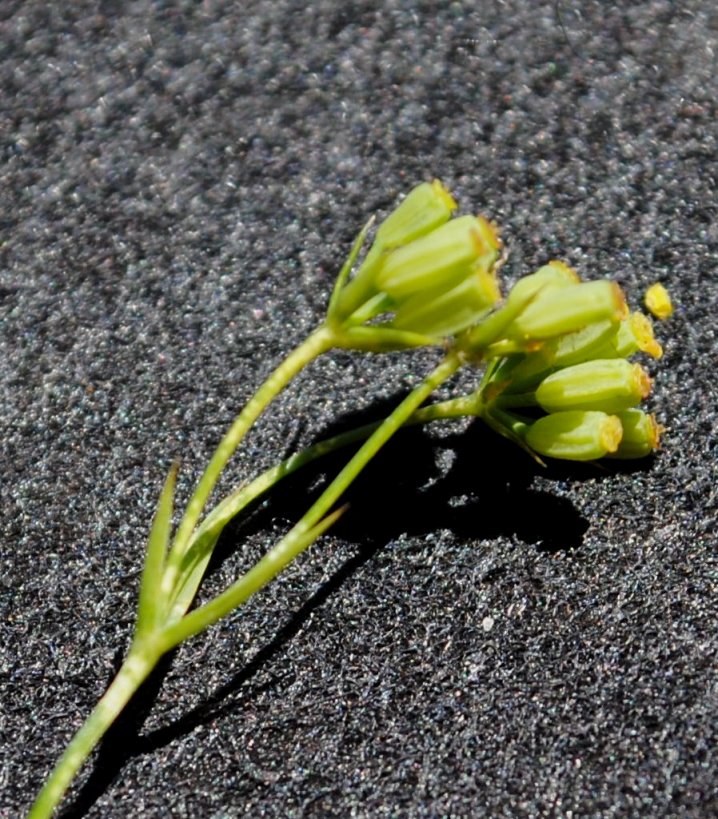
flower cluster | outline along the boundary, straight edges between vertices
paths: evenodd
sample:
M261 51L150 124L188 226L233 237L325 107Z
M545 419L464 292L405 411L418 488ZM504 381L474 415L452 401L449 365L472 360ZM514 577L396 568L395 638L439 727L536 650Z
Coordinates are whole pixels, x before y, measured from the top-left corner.
M483 217L467 215L451 219L457 204L440 182L436 181L416 186L377 229L373 244L353 277L348 283L342 282L329 307L328 322L350 328L383 317L384 322L372 326L436 339L450 337L476 323L490 311L500 298L495 272L500 255L501 243L495 227Z
M641 313L630 313L619 284L609 280L582 282L576 271L561 261L552 261L516 282L501 305L496 273L501 259L501 245L495 225L479 215L451 218L457 203L438 180L416 186L376 230L374 241L352 278L348 281L360 244L336 287L328 312L328 325L341 328L344 338L357 347L376 350L439 342L453 337L463 356L477 363L489 362L480 386L473 395L456 400L492 426L538 456L588 461L606 456L629 458L646 456L659 446L660 428L653 416L637 407L650 393L652 379L641 365L628 360L640 352L659 359L663 351L653 335L650 319ZM647 293L647 307L658 316L670 315L670 298L658 284Z
M487 349L496 353L475 396L475 412L501 433L519 441L535 455L574 460L591 460L603 457L636 458L650 454L659 446L660 428L654 417L637 407L650 393L652 381L644 366L629 360L638 352L659 359L663 351L654 336L650 319L641 313L629 312L623 293L615 283L607 281L581 282L576 272L561 262L551 262L535 273L518 281L507 297L504 312L518 305L518 310Z
M379 226L370 249L357 265L371 222L362 230L337 278L324 321L277 366L235 418L207 464L176 528L172 528L176 467L170 469L150 531L140 589L136 628L128 654L116 677L56 765L31 808L29 819L50 817L76 773L161 656L231 613L269 582L326 531L343 512L335 506L355 478L402 425L473 414L535 455L585 461L606 456L633 458L647 455L658 447L659 426L639 405L651 390L651 379L642 366L630 360L636 352L659 358L662 353L647 316L629 312L622 290L612 281L583 282L567 264L554 261L518 281L501 304L496 274L501 258L501 245L495 225L480 216L451 217L457 205L439 181L418 185ZM202 517L222 472L252 426L277 395L306 365L337 347L375 353L426 345L442 346L443 359L382 422L345 433L296 453L229 495ZM299 520L255 565L210 600L191 607L223 528L253 500L302 465L340 447L365 439L360 447ZM467 363L486 367L480 384L474 394L423 407L431 395ZM649 290L645 305L655 316L668 317L673 309L666 290L658 283Z

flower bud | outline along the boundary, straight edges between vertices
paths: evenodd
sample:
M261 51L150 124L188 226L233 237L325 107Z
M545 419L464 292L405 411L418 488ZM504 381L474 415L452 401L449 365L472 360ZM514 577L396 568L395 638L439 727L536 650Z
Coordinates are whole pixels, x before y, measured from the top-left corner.
M642 367L622 359L598 359L564 368L548 376L536 390L536 400L541 407L548 412L567 410L598 410L610 413L615 413L635 406L650 393L651 379Z
M457 203L438 179L430 183L423 183L415 187L400 204L382 223L377 230L375 241L384 250L392 249L410 242L432 231L449 220L451 213L457 209Z
M564 287L578 283L580 278L574 269L559 260L553 260L540 268L534 273L523 277L517 281L507 297L507 303L510 304L530 298L540 291L544 292L551 289Z
M534 422L525 432L525 443L538 454L554 458L580 461L595 460L618 450L622 435L622 424L617 416L595 411L566 411L548 415Z
M651 322L648 317L638 312L633 312L620 325L615 338L610 345L615 351L616 356L626 358L639 351L643 352L657 359L662 357L663 351L659 342L655 339Z
M453 287L468 276L477 263L489 270L498 257L500 242L496 231L490 223L481 217L463 216L450 221L428 234L386 255L377 272L376 287L398 301L404 300L419 292Z
M541 290L506 330L506 336L517 340L526 341L546 339L575 331L595 322L611 321L616 322L627 316L627 308L623 292L615 282L603 280L581 283L567 287L558 288L552 287L545 292Z
M479 267L451 290L429 291L417 294L400 305L392 322L393 327L430 336L447 337L455 334L477 322L501 297L494 273Z
M528 354L515 366L511 369L511 391L523 391L557 369L586 361L598 357L614 357L596 354L608 346L608 341L617 334L617 324L607 320L602 322L596 322L574 332L548 340L536 351Z
M608 456L623 459L629 459L645 457L659 448L661 429L654 416L637 409L630 409L618 414L623 430L623 437L617 450Z
M664 286L659 283L654 283L646 292L644 298L645 305L648 310L659 319L668 319L672 314L674 309L668 292Z
M338 317L346 318L360 308L368 299L377 294L376 275L388 252L428 234L447 222L458 205L439 180L432 183L422 183L413 189L379 227L373 244L353 278L343 288L337 300L335 312Z

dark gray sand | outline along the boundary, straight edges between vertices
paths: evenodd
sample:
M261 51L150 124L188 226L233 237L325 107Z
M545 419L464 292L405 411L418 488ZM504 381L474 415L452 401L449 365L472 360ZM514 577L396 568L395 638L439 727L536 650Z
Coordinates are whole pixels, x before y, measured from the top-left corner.
M718 240L716 223L718 14L714 2L336 2L43 2L0 3L0 526L0 816L21 816L66 743L110 681L131 635L144 540L166 468L179 455L181 501L233 416L263 377L320 320L336 273L357 230L372 212L385 213L413 183L439 175L456 193L465 212L477 210L499 221L509 253L507 281L556 256L590 277L615 276L636 307L652 281L668 284L677 314L657 329L665 347L650 405L668 429L661 454L636 468L540 467L475 425L457 424L401 434L350 493L350 512L285 577L236 614L171 656L83 771L65 802L74 817L240 817L709 816L718 811L717 760L716 343ZM226 474L225 491L296 448L363 418L382 416L438 359L435 351L376 358L336 353L308 368L257 427ZM294 480L224 539L205 595L231 580L295 521L339 458Z

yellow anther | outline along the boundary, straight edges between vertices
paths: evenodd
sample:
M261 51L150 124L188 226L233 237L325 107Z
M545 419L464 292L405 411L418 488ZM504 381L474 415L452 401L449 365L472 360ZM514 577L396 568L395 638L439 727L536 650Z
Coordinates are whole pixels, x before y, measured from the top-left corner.
M672 315L674 308L669 294L665 287L659 283L655 283L647 289L644 299L645 306L653 315L660 319L667 319Z

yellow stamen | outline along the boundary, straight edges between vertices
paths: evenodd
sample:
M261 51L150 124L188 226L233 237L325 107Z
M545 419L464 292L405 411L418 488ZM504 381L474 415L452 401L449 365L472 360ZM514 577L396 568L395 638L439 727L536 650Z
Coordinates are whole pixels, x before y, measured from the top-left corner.
M663 351L659 342L655 339L651 322L649 318L641 313L636 312L631 314L629 318L630 326L639 349L656 359L660 359L663 355Z
M479 264L476 269L476 274L482 290L486 295L489 303L494 304L501 299L501 293L499 284L496 276L493 270L489 271Z
M637 392L640 394L641 398L646 398L650 393L652 386L652 379L644 368L639 364L634 364L632 368L632 375Z
M659 283L655 283L647 289L644 298L645 305L648 310L659 319L666 319L672 315L674 308L669 294L665 287Z
M659 449L661 436L666 429L656 421L655 415L651 414L648 417L650 425L649 438L651 449L655 450Z
M475 229L470 232L479 256L488 253L494 254L501 248L502 244L499 235L498 230L494 224L481 215L477 215L476 220L477 223Z
M628 317L630 313L624 292L620 286L615 282L611 282L615 300L616 310L616 320L624 320Z

